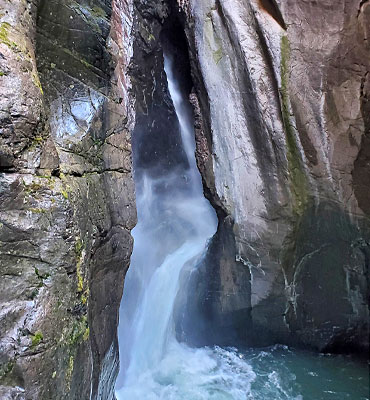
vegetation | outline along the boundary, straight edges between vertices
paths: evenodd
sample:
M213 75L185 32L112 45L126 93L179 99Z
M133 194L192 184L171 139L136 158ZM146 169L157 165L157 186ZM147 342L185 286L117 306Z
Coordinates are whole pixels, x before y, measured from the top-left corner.
M42 332L38 331L35 334L31 335L31 348L33 349L37 347L41 342L43 340L43 336Z
M295 130L291 122L290 108L289 91L289 71L290 45L287 36L282 36L281 41L281 86L280 91L282 106L282 115L286 137L288 165L294 201L294 212L300 215L303 213L308 199L308 184L302 161L301 156L296 140Z
M87 316L83 316L80 320L74 322L71 334L69 339L69 343L70 345L74 345L81 342L81 341L85 341L88 339L89 335L89 329Z
M0 24L0 42L3 43L13 50L17 50L18 47L17 44L9 39L9 31L11 27L10 23L4 22Z
M84 288L84 285L83 278L81 270L82 262L82 258L83 244L80 238L79 237L76 241L75 246L75 250L77 262L76 268L77 280L77 291L78 293L82 293Z

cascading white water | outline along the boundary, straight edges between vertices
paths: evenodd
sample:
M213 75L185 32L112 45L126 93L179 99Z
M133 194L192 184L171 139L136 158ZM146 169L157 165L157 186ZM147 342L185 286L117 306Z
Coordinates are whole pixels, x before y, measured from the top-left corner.
M168 80L169 89L180 124L182 143L190 166L188 171L179 170L155 179L143 174L137 183L137 197L138 223L133 232L135 242L131 265L126 277L124 295L121 308L119 333L123 339L120 346L121 360L121 371L117 386L125 386L117 392L118 398L131 398L124 395L127 390L135 386L141 376L148 373L162 361L176 342L172 318L175 300L180 286L180 275L184 268L194 268L205 250L207 242L217 230L217 218L213 209L204 197L201 179L195 160L195 143L193 126L188 102L184 97L174 79L171 60L165 57L165 69Z
M178 292L186 289L181 279L182 272L196 267L206 250L207 242L216 231L217 219L214 211L203 195L201 179L195 160L195 141L190 106L175 80L171 61L167 56L165 63L169 89L180 124L183 145L190 167L188 171L179 170L155 179L143 173L136 176L138 223L133 232L135 243L130 267L125 280L124 296L121 304L119 334L121 367L116 387L117 400L303 400L350 398L354 400L367 399L359 395L366 392L366 380L364 385L363 374L341 360L332 361L342 365L343 375L328 375L328 370L339 371L330 365L331 359L320 359L309 354L289 351L286 347L276 347L256 352L252 350L242 353L235 349L207 348L193 349L175 339L173 313ZM347 391L334 392L333 382L342 383L347 378ZM325 379L311 383L310 379L315 379L318 368ZM321 387L320 398L314 390L318 383ZM300 393L302 386L305 390L304 398ZM295 381L301 373L300 384Z

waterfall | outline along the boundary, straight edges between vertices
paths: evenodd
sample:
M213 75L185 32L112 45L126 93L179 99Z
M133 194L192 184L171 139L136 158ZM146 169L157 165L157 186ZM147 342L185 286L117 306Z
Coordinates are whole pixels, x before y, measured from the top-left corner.
M191 108L188 100L181 90L174 77L172 60L166 55L165 60L165 70L167 77L169 90L180 125L182 144L189 166L187 171L179 169L155 178L151 177L144 172L135 177L137 192L138 223L133 231L134 249L130 268L126 276L124 292L120 314L119 336L120 336L121 371L117 384L118 389L123 386L133 387L138 379L156 366L176 343L173 316L175 301L179 290L184 290L181 284L181 272L187 269L195 268L206 249L207 243L216 231L217 225L217 217L209 202L204 198L201 177L196 165L195 154L195 140ZM121 395L119 389L117 395L119 399Z
M345 359L326 357L291 350L283 345L261 350L248 349L243 351L233 348L223 349L218 347L194 349L176 340L173 318L177 295L187 290L183 277L198 265L206 251L208 241L216 231L217 219L214 211L203 195L201 179L195 160L195 143L191 108L174 77L172 59L165 57L165 68L169 89L181 129L182 146L187 158L189 169L178 168L155 177L143 170L135 174L137 197L138 223L133 232L135 242L130 268L127 274L120 313L119 339L120 347L120 372L116 386L116 400L287 400L330 400L334 398L368 399L367 392L366 368L362 369ZM188 296L197 295L193 293L184 293Z

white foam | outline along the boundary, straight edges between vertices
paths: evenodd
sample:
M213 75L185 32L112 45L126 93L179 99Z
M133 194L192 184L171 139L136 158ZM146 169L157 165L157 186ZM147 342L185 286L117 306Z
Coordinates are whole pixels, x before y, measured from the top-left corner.
M182 142L190 167L188 171L175 171L155 179L144 173L136 180L137 192L138 224L132 233L135 241L130 268L126 276L124 294L121 306L119 333L121 370L117 383L117 396L131 400L138 399L164 398L169 399L176 395L176 384L182 385L182 378L186 387L188 377L195 373L190 364L183 372L178 369L184 367L188 356L204 368L215 361L200 359L200 354L206 355L208 353L189 350L187 355L184 347L176 342L172 317L177 294L181 288L181 271L185 268L196 268L199 260L205 252L208 241L217 229L217 218L213 209L204 197L201 179L195 160L195 139L190 107L174 78L172 61L166 57L165 66L170 92L180 123ZM172 382L173 390L161 382Z

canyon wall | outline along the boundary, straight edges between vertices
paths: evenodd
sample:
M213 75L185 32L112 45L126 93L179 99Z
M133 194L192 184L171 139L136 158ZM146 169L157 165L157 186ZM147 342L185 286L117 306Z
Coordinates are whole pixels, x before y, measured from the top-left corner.
M370 250L369 221L370 188L369 127L369 48L370 4L366 1L340 0L334 7L331 1L289 0L220 0L192 1L180 0L179 5L186 16L186 27L197 95L193 100L197 116L198 164L203 176L207 194L218 211L220 219L219 233L212 248L195 284L200 297L191 307L202 314L214 328L204 343L233 343L232 333L238 328L240 339L252 344L269 344L278 342L303 345L326 351L362 350L368 348L368 274ZM228 229L229 239L224 238Z
M167 150L168 166L180 161L181 154L174 155L177 145L175 136L170 143L163 142L161 120L173 118L163 75L162 47L170 41L176 58L183 57L184 66L178 77L185 85L189 85L186 68L191 68L193 90L189 90L196 120L197 158L206 193L219 215L219 228L203 263L191 279L189 292L198 294L188 298L178 315L182 314L178 328L179 337L197 345L211 344L232 345L240 344L267 345L279 342L309 347L324 351L346 351L361 350L368 347L368 319L369 201L368 106L367 99L369 63L367 38L369 4L341 1L341 7L333 7L329 2L221 1L177 1L159 2L136 0L137 17L133 70L139 122L133 140L137 140L141 159L155 170L157 159L163 159L163 145ZM179 25L186 31L190 67L186 61ZM144 154L149 147L155 149L152 154Z
M131 229L137 223L131 157L131 135L138 115L133 140L142 161L156 173L157 161L165 154L169 169L180 165L186 169L185 155L180 152L178 130L173 138L161 138L165 118L177 124L163 69L162 47L185 46L178 27L185 30L188 49L182 48L176 55L184 60L184 71L179 71L180 80L188 89L196 118L197 159L207 196L219 215L219 229L198 272L189 283L197 296L188 296L182 334L191 326L184 338L195 344L267 345L279 342L330 351L361 350L368 347L368 273L370 253L370 163L369 50L370 2L341 0L334 7L329 0L181 0L177 1L131 0L0 0L0 397L6 399L113 399L118 363L116 329L123 284L132 249ZM148 153L144 141L156 146L156 152ZM189 324L196 314L198 324Z
M130 1L68 0L0 0L0 236L0 399L113 399L115 379L118 367L117 323L124 278L132 249L130 231L136 223L134 188L131 172L131 131L134 121L127 69L132 53L131 27L133 10Z

